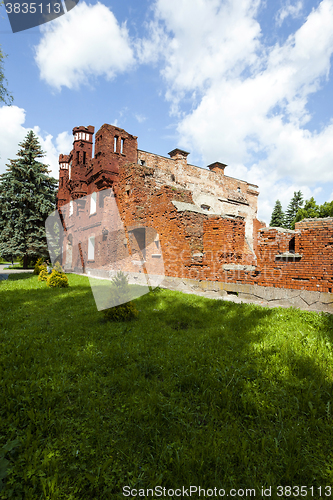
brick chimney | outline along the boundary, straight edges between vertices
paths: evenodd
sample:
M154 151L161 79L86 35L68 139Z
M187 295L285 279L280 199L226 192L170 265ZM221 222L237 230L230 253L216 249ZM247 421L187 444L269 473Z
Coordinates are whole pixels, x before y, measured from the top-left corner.
M215 162L209 165L208 166L209 169L214 172L217 173L224 175L224 170L227 165L220 162Z
M189 152L184 151L180 149L177 148L168 153L171 158L172 159L176 161L176 165L182 165L182 166L187 164L187 157L189 154Z

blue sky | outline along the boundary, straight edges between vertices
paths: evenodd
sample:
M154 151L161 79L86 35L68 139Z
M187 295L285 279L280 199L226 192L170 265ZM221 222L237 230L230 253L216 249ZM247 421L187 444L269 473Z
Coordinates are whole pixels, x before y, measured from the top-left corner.
M280 199L285 210L295 190L301 189L306 199L313 195L319 204L333 199L333 96L331 62L333 47L333 0L266 0L130 0L94 2L81 1L67 14L40 27L12 34L4 7L0 7L0 44L6 55L5 72L14 100L12 107L0 106L0 173L4 171L9 158L15 158L19 143L31 128L37 133L47 154L45 162L49 164L54 176L58 173L57 160L59 153L68 153L71 148L73 127L80 125L94 125L96 130L104 123L115 124L137 136L140 149L166 156L175 146L191 151L188 162L203 167L216 160L227 164L226 174L259 185L259 218L268 223L276 199Z

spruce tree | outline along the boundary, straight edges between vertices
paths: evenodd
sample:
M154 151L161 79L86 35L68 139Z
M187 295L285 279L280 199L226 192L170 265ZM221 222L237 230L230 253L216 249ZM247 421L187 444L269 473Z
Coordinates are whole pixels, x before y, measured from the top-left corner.
M277 200L274 207L272 214L270 223L270 227L284 227L285 218L280 201L278 200Z
M294 195L289 204L285 215L285 224L286 228L294 230L295 228L295 222L296 216L299 210L303 205L303 196L301 191L297 191L299 192L294 192Z
M39 256L48 257L48 253L45 229L45 221L48 216L55 208L57 180L48 175L48 167L38 160L45 155L33 131L29 131L23 142L19 144L20 149L17 154L18 159L10 161L6 172L0 176L0 255L7 260L13 256L23 259L23 267L27 268L29 259L33 259Z

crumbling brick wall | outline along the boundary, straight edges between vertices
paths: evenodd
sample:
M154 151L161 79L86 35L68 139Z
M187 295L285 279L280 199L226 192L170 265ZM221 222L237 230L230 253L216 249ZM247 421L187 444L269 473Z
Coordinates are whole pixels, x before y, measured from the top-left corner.
M287 231L278 233L273 229L260 231L258 264L262 270L266 269L266 276L262 276L259 284L289 288L302 289L312 291L331 292L333 287L333 217L324 219L305 219L295 225L295 231ZM266 233L270 233L270 242ZM271 279L275 272L275 279Z

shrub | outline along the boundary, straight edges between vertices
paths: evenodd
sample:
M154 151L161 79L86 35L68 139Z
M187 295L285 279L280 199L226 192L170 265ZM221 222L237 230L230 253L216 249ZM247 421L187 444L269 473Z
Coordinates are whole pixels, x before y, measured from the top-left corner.
M54 265L54 270L55 270L60 273L63 273L64 271L60 263L58 262L60 261L56 261L56 263Z
M41 266L41 270L38 276L38 281L47 281L49 274L47 270L46 266Z
M43 257L40 257L37 261L34 268L34 273L35 275L39 275L42 269L42 268L46 268Z
M128 279L125 273L121 271L118 271L115 277L111 280L112 286L111 290L112 302L120 305L126 302L129 302L131 297L130 294L130 288L128 283Z
M128 321L133 319L138 316L138 310L133 302L128 302L121 304L103 311L105 319L109 321Z
M65 273L57 271L54 268L52 272L47 278L47 286L52 287L61 287L59 288L67 287L69 286L68 281L68 279Z
M113 321L127 321L133 319L138 316L138 312L136 307L130 300L130 289L127 276L120 270L115 277L111 280L113 285L110 292L111 296L111 302L116 303L116 305L103 311L105 319Z

